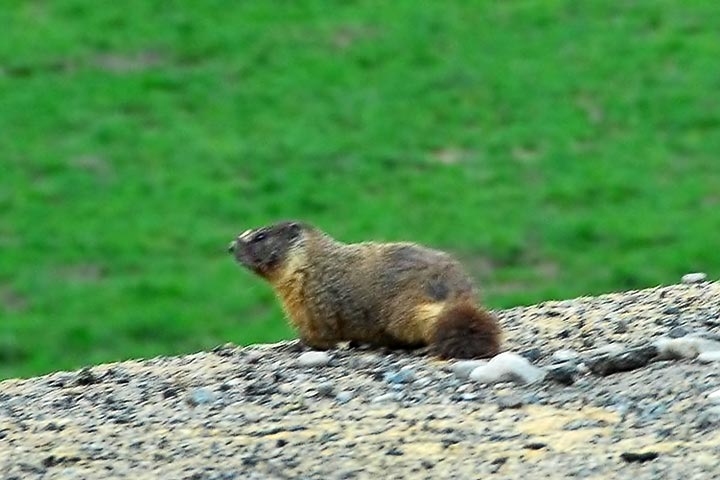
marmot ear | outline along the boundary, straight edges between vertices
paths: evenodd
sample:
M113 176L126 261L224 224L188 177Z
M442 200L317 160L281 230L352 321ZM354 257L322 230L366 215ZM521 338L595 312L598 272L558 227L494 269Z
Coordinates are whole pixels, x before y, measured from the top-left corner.
M300 224L296 222L291 222L288 226L289 231L291 238L295 238L299 236L301 232L302 228Z

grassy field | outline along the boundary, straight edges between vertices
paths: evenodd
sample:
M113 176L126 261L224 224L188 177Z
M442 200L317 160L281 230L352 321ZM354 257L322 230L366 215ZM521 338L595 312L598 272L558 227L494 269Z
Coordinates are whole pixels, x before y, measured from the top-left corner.
M35 374L99 362L207 349L221 343L271 341L292 336L268 287L232 263L224 248L243 229L278 219L300 218L316 223L344 241L409 239L445 249L461 257L481 286L488 305L498 307L676 282L681 274L698 269L720 277L720 80L718 76L720 3L704 1L641 1L625 2L554 0L416 2L412 1L180 1L127 0L123 2L7 0L0 14L0 378Z

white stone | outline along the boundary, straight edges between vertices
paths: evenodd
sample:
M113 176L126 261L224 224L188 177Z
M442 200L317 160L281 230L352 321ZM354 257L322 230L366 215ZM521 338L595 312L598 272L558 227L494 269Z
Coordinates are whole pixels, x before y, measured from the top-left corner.
M701 353L697 356L697 360L704 363L720 362L720 351L708 351Z
M330 361L330 356L326 352L320 351L309 351L300 355L297 360L298 364L303 367L312 367L323 366L327 365Z
M718 389L708 394L708 400L714 403L720 403L720 389Z
M372 399L372 403L383 403L388 402L395 401L399 400L400 397L398 393L390 392L392 393L387 393L376 397Z
M577 351L570 349L559 349L551 354L551 359L556 362L564 362L576 360L581 356Z
M338 403L346 403L350 401L354 396L354 392L345 390L340 392L336 395L336 399Z
M683 284L694 284L704 282L707 278L707 274L703 272L696 272L692 273L684 274L681 280Z
M660 338L653 343L658 350L658 359L662 360L681 359L691 359L695 358L700 354L720 351L720 342L698 336L687 336L678 338Z
M692 334L688 337L694 339L697 345L698 351L700 354L708 352L716 352L720 351L720 341L710 339L706 338L701 335Z
M509 373L486 365L478 367L471 372L469 376L469 379L480 383L489 384L512 380L510 379Z
M542 380L546 374L545 371L533 365L525 358L517 354L510 352L503 352L490 360L486 365L480 366L475 369L470 373L469 378L480 383L496 383L506 381L512 381L520 383L533 383Z
M481 366L487 365L488 361L486 360L463 360L455 363L451 366L451 370L455 377L462 379L467 379L472 371Z
M577 369L578 373L583 374L583 375L589 373L590 371L589 367L584 363L582 362L577 365Z

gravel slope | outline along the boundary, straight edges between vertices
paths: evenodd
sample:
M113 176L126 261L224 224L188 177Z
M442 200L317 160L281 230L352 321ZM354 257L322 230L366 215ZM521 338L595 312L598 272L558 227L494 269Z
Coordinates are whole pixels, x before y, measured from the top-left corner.
M647 362L629 371L600 376L579 365L567 378L553 377L528 385L509 382L486 385L456 376L452 362L441 362L417 352L393 352L348 346L329 352L329 364L311 367L298 363L304 347L295 341L244 348L224 346L207 353L96 366L82 371L0 383L0 479L118 478L243 479L259 478L400 478L564 478L715 478L720 476L720 403L714 403L712 393L720 389L720 362L703 363L693 359ZM506 350L518 352L542 367L558 362L551 355L559 349L573 349L588 359L609 343L645 346L657 337L703 332L708 339L720 335L720 283L706 282L555 302L497 312L506 331Z

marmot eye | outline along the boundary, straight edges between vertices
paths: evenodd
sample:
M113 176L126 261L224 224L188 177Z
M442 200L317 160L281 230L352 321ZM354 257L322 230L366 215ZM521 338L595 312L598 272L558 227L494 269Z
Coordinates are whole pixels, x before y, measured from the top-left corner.
M265 233L262 233L262 232L255 235L252 240L254 242L258 242L263 241L266 237Z

